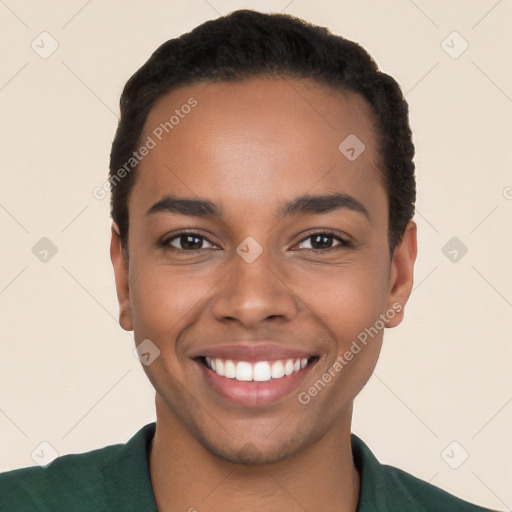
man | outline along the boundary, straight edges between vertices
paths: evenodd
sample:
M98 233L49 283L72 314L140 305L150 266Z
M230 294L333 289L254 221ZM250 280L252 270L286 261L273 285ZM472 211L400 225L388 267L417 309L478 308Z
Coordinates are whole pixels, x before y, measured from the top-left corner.
M125 445L117 445L84 454L59 457L49 467L17 470L0 476L0 510L231 511L484 511L398 469L379 464L366 445L351 432L352 402L370 377L378 359L384 328L400 324L411 291L416 253L414 151L408 121L408 109L396 81L381 72L361 46L289 16L237 11L162 45L126 85L121 101L121 119L111 152L110 177L113 222L111 250L122 328L133 332L143 366L156 391L157 423L145 426Z

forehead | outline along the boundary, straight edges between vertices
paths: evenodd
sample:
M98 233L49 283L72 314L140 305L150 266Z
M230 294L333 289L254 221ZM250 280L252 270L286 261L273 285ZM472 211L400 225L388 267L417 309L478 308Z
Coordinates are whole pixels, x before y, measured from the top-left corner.
M167 193L188 196L208 196L222 204L243 205L247 208L272 202L276 197L339 191L362 197L377 194L382 202L383 184L380 172L375 128L371 109L359 94L338 90L307 80L253 78L242 82L200 83L180 88L159 99L147 117L141 141L153 147L139 164L135 188L138 194L132 194L133 203L156 201Z

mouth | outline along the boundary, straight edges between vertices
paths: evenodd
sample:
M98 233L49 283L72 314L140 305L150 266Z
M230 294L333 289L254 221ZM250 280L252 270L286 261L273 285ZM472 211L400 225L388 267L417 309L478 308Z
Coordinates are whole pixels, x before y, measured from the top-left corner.
M238 406L251 407L260 407L272 405L290 395L298 388L319 360L320 356L301 353L287 354L278 358L269 354L264 357L246 354L234 354L238 357L231 357L222 350L223 353L198 356L194 358L199 367L208 387L220 398Z
M219 376L235 380L241 382L267 382L271 380L281 379L299 372L305 368L314 361L318 357L281 359L273 361L262 360L254 362L244 361L239 361L228 359L214 358L208 356L199 358L202 364Z

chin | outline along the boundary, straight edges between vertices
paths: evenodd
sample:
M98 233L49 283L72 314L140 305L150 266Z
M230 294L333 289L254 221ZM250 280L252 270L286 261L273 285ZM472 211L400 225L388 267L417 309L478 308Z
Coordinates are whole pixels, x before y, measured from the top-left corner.
M261 449L253 443L248 442L237 451L233 451L230 447L226 448L214 447L209 448L214 455L230 463L248 466L263 465L278 462L288 457L289 453L282 450L270 449Z
M299 440L294 436L283 439L275 436L271 439L260 439L251 441L250 439L242 440L240 444L230 446L229 441L224 444L218 444L218 440L204 440L203 444L207 450L217 457L230 463L250 466L276 463L288 458L292 457L306 448L307 442Z

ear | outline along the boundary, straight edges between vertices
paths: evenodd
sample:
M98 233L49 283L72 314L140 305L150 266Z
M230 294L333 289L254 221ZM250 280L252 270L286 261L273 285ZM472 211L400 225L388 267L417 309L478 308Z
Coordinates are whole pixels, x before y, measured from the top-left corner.
M416 260L417 252L417 226L415 222L411 221L407 224L403 237L395 248L391 263L389 282L389 291L387 303L387 308L396 312L394 316L386 321L386 327L394 327L400 324L403 320L405 304L408 300L412 290L413 282L414 265Z
M129 266L127 258L124 253L122 247L120 233L117 223L113 222L111 230L111 238L110 253L111 259L114 269L116 287L119 306L119 322L122 328L128 331L133 330L133 324L130 306L129 283Z

